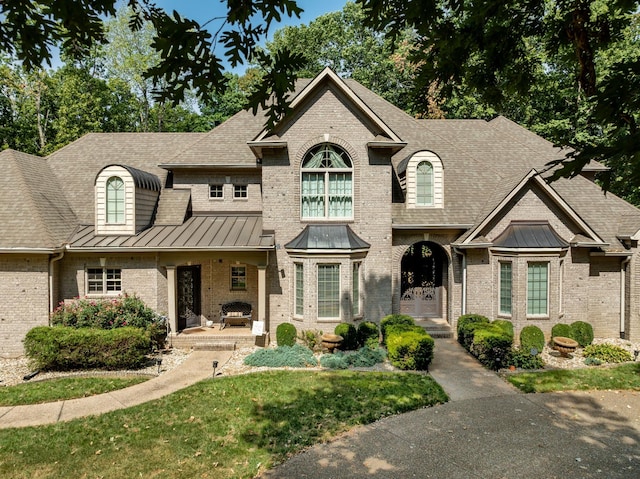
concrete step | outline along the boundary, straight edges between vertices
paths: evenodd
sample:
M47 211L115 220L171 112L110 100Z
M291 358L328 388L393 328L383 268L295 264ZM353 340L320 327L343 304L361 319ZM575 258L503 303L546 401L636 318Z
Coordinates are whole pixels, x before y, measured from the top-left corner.
M236 336L232 335L217 336L195 335L183 335L179 334L172 337L168 338L167 343L172 347L178 349L189 349L205 351L231 351L243 347L248 347L256 345L256 337L247 335L240 335Z
M454 338L454 332L450 325L446 321L442 320L434 320L427 319L423 320L417 320L415 323L425 329L430 336L434 338Z

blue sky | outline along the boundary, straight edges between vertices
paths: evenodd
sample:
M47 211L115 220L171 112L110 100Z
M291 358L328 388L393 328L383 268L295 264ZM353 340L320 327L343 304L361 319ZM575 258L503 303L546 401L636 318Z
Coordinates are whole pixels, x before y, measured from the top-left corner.
M226 1L222 0L155 0L156 5L164 9L170 14L174 9L183 16L194 20L201 24L218 17L226 17ZM304 10L300 18L283 16L283 21L278 24L274 24L270 30L270 38L276 30L285 26L307 24L319 16L328 13L342 10L348 0L297 0L298 6ZM222 20L214 20L207 26L210 31L214 32L220 27ZM233 71L241 74L245 71L243 66ZM223 51L216 51L222 57Z

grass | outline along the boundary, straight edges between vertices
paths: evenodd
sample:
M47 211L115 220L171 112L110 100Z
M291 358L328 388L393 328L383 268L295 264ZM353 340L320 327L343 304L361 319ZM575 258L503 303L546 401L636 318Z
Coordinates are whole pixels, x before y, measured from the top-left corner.
M640 363L629 363L620 366L612 367L598 367L568 370L558 370L539 372L530 372L511 375L507 377L511 383L524 392L529 393L538 393L574 390L603 390L610 389L633 390L640 390Z
M444 402L447 398L443 390L429 376L409 373L382 373L347 371L271 371L262 373L219 378L204 381L161 399L130 408L94 417L40 427L0 430L0 478L42 478L99 477L106 472L109 478L151 477L160 478L250 478L308 446L326 440L357 425L370 423L382 417Z
M150 377L140 376L128 376L126 377L79 377L54 379L0 388L0 406L12 406L34 404L85 397L108 392L128 387L146 381Z

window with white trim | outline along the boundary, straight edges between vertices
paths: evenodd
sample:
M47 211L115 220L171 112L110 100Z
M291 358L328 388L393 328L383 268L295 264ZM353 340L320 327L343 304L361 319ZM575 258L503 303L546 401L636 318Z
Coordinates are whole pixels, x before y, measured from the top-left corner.
M247 284L247 275L246 266L242 265L231 265L231 290L246 290Z
M98 294L119 294L122 290L122 278L121 269L117 268L87 268L87 295Z
M247 185L234 185L234 199L247 199L248 197L248 189Z
M352 182L353 174L352 162L345 150L334 145L324 144L312 148L305 156L302 163L301 182L301 218L306 219L320 219L353 218L353 186Z
M361 270L361 262L354 262L352 266L352 313L354 317L358 317L362 315L361 309L360 292Z
M119 177L115 176L108 179L106 183L106 223L111 224L121 224L125 222L125 186L123 180Z
M529 262L527 273L527 316L548 316L548 276L549 262Z
M421 161L416 168L416 204L420 206L432 206L434 203L434 174L433 165L427 161Z
M304 267L302 263L295 263L295 316L304 316Z
M212 199L222 199L224 198L223 189L224 185L220 184L210 184L209 187L209 198Z
M500 272L499 283L500 287L499 308L499 314L504 315L512 315L512 262L499 262Z
M317 287L318 319L340 319L340 265L336 264L319 264L317 267Z

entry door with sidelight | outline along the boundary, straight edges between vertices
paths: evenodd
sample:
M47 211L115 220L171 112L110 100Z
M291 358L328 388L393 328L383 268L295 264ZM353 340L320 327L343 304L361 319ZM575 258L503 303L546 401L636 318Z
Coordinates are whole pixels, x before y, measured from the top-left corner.
M178 329L181 330L193 327L197 327L201 325L201 270L199 265L195 266L181 266L177 268L178 298Z

